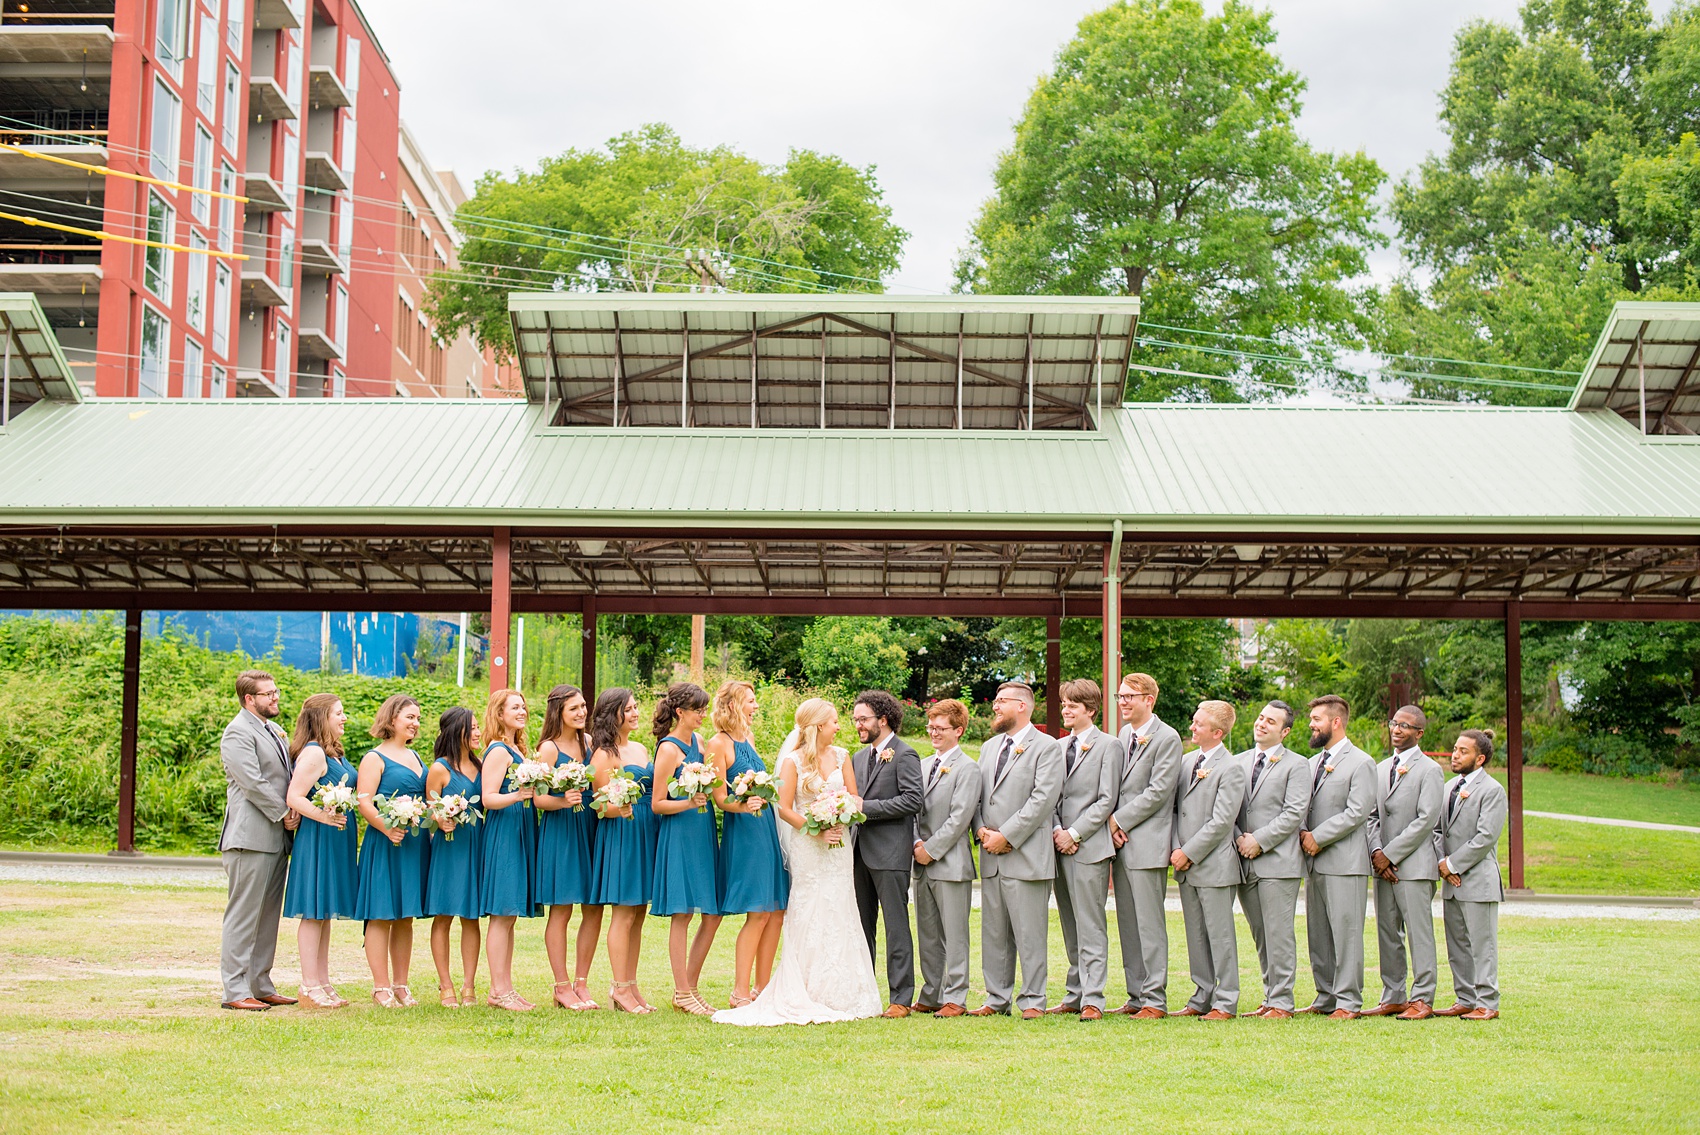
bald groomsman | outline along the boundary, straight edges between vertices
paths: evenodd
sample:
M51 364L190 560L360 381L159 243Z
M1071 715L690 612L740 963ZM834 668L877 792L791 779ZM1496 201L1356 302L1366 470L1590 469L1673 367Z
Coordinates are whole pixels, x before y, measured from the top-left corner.
M1443 914L1456 1003L1435 1015L1460 1017L1466 1020L1488 1020L1498 1017L1500 997L1497 976L1497 916L1504 892L1495 850L1507 817L1507 797L1504 789L1484 769L1493 753L1493 733L1467 729L1460 734L1451 758L1455 777L1446 784L1439 840L1442 856L1437 866L1443 879Z
M1188 948L1189 970L1196 990L1179 1014L1211 1021L1234 1019L1238 1013L1239 973L1233 903L1242 878L1241 860L1234 841L1236 823L1245 795L1247 768L1232 756L1222 742L1235 723L1235 709L1224 701L1207 700L1199 704L1190 729L1198 749L1190 758L1178 789L1172 864L1179 889Z
M1264 706L1253 726L1255 746L1237 758L1249 771L1243 806L1240 811L1237 850L1244 860L1245 878L1238 893L1258 951L1264 987L1263 1003L1250 1015L1278 1019L1290 1019L1295 1013L1294 987L1297 967L1295 912L1305 862L1298 838L1309 808L1311 776L1307 759L1283 746L1295 719L1293 707L1277 699Z
M1306 878L1307 936L1317 1000L1302 1012L1323 1014L1338 1020L1361 1018L1364 966L1363 937L1370 860L1365 828L1374 803L1374 761L1346 738L1349 704L1337 695L1324 695L1309 702L1311 748L1323 750L1311 759L1311 801L1305 830L1301 831L1301 848L1309 858Z
M1440 819L1443 779L1439 766L1421 751L1420 740L1427 723L1422 709L1409 704L1395 711L1388 725L1394 754L1376 768L1376 804L1367 826L1374 880L1373 887L1382 993L1379 1005L1365 1016L1397 1015L1402 1019L1422 1019L1431 1014L1437 981L1437 960L1432 904L1439 875L1434 839ZM1407 999L1407 945L1409 956L1410 995Z
M1119 736L1124 750L1124 766L1110 827L1117 854L1112 871L1120 947L1129 1000L1117 1011L1143 1019L1165 1018L1168 962L1165 904L1172 838L1175 792L1181 771L1182 745L1178 733L1153 714L1160 687L1149 674L1131 673L1122 679L1117 699L1120 716L1126 723Z
M1099 685L1088 678L1060 684L1061 718L1070 733L1064 740L1064 778L1062 792L1053 822L1052 837L1056 852L1055 896L1069 966L1063 1002L1046 1011L1053 1013L1078 1013L1082 1021L1100 1020L1104 1013L1108 950L1106 901L1115 851L1108 823L1116 799L1123 766L1121 744L1095 727L1095 719L1103 704Z

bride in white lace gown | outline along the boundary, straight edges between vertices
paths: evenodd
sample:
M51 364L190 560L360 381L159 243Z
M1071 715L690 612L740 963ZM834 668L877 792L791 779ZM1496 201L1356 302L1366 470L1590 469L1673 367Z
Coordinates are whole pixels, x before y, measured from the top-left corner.
M844 749L830 745L839 725L835 708L823 699L809 699L799 706L795 719L797 727L782 750L778 766L781 781L778 806L780 842L791 874L790 900L784 917L782 951L772 979L752 1003L714 1013L714 1022L750 1026L838 1022L879 1016L883 1004L859 918L853 883L853 857L846 833L837 829L815 837L804 833L803 807L830 787L844 786L854 795L857 786Z

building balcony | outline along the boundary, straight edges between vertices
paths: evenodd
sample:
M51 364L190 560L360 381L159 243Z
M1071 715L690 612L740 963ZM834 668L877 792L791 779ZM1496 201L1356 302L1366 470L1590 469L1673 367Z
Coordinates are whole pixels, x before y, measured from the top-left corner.
M241 303L243 307L265 308L272 307L288 307L290 303L289 290L281 286L261 269L257 268L244 268L241 274Z
M254 27L261 30L278 29L294 29L301 27L301 19L295 10L295 5L289 0L256 0L254 7Z
M59 158L88 165L106 165L109 157L104 137L86 138L71 134L57 136L0 130L0 142L27 150L0 150L0 179L8 188L23 192L82 190L87 187L98 193L104 191L104 177L45 158Z
M304 326L297 329L298 356L303 362L310 360L340 361L343 357L342 349L334 342L328 332L320 328Z
M244 193L249 198L245 211L251 214L294 210L294 202L287 198L281 185L266 174L248 173L244 175L245 188Z
M250 76L249 85L250 89L249 110L256 118L267 121L278 120L294 120L299 116L291 106L283 89L274 77L255 74Z
M298 251L303 273L334 275L346 274L347 266L332 245L324 238L304 234L299 238Z
M81 13L51 13L29 14L8 10L0 18L0 65L31 65L31 78L54 77L81 77L85 63L103 75L109 71L116 37L112 29L113 14ZM44 74L40 69L45 67L54 68Z
M102 278L98 246L90 251L91 263L42 262L47 253L37 253L36 248L26 249L19 246L0 246L0 292L29 292L44 296L77 296L85 293L98 298Z
M280 389L272 379L263 371L254 369L238 369L235 373L236 397L261 398L280 398L287 397L288 392Z
M315 64L309 68L308 96L313 109L325 109L353 106L352 97L331 66Z
M304 181L306 185L330 193L343 192L350 189L350 185L330 155L322 151L309 150L305 155Z

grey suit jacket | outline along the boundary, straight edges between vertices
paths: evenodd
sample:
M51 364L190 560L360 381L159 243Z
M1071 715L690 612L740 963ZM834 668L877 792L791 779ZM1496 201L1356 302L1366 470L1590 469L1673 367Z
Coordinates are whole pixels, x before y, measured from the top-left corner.
M285 797L292 770L288 754L288 741L281 729L244 709L230 722L223 733L220 746L221 762L227 778L227 803L219 847L220 851L238 850L280 852L288 849L291 839L282 824L289 810Z
M1079 737L1073 773L1067 771L1066 753L1070 739L1067 735L1057 740L1064 753L1064 781L1053 825L1076 831L1080 846L1071 858L1081 863L1096 863L1112 858L1116 852L1107 823L1116 800L1123 764L1123 750L1119 741L1094 727Z
M859 826L855 843L855 854L867 867L878 870L909 870L913 863L913 844L915 836L915 817L923 805L920 759L910 744L894 736L884 744L893 754L891 761L878 761L873 746L864 747L853 756L852 764L867 821Z
M1173 814L1176 788L1181 772L1182 744L1177 731L1156 719L1144 745L1136 745L1131 727L1124 727L1120 738L1125 751L1125 763L1113 817L1129 838L1117 855L1125 869L1167 869L1173 846Z
M996 735L981 748L983 791L980 824L1000 832L1013 848L1004 854L982 853L980 867L983 878L1001 876L1025 881L1048 882L1055 877L1055 851L1050 832L1063 782L1063 752L1058 742L1030 726L1012 738ZM996 776L997 764L1004 745L1013 738L1022 752L1010 756L1000 777Z
M1467 799L1462 793L1450 817L1445 801L1450 798L1453 784L1461 778L1455 777L1444 785L1438 849L1452 871L1462 877L1462 886L1442 882L1442 897L1475 902L1501 902L1504 895L1497 857L1497 844L1506 822L1508 805L1505 789L1484 772L1472 783Z
M1314 787L1306 826L1321 847L1320 853L1311 859L1310 868L1313 873L1335 875L1368 875L1371 869L1368 841L1364 830L1374 805L1374 762L1348 740L1343 742L1331 761L1332 771L1324 772L1319 784L1315 779L1318 769L1323 768L1323 753L1317 753L1309 762Z
M972 834L982 800L983 788L980 767L958 748L941 764L939 774L928 782L925 772L930 761L922 761L924 805L917 819L918 837L935 862L926 865L915 863L914 875L949 882L971 882L976 876L972 845Z
M1308 759L1280 745L1270 750L1254 790L1249 782L1257 753L1255 747L1240 754L1237 758L1246 770L1247 788L1238 823L1240 831L1253 835L1262 851L1256 858L1245 861L1247 879L1302 878L1305 858L1298 837L1310 806L1311 768Z
M1385 758L1375 769L1376 803L1365 828L1371 850L1382 850L1393 863L1401 880L1431 881L1439 878L1433 837L1438 828L1442 806L1444 778L1438 765L1429 757L1419 754L1407 766L1407 772L1394 778L1391 790L1388 785L1394 757Z
M1178 789L1173 843L1192 860L1192 867L1174 872L1176 880L1197 887L1237 886L1243 881L1242 860L1233 843L1237 834L1237 820L1245 796L1247 768L1222 745L1218 745L1206 755L1195 773L1192 768L1200 753L1184 754L1181 780Z

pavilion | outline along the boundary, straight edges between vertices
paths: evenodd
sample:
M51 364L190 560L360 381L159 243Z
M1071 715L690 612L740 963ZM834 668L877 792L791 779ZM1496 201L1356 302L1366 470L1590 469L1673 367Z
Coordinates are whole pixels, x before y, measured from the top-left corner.
M1521 619L1678 620L1700 615L1700 304L1618 304L1568 408L1121 404L1140 308L1133 298L587 293L514 294L509 303L528 397L523 401L83 399L32 296L0 296L5 363L0 432L0 608L126 610L119 848L131 851L142 609L491 611L491 683L506 685L510 612L583 612L586 678L594 678L598 613L1008 615L1048 619L1047 699L1055 705L1063 615L1102 619L1104 688L1119 681L1121 619L1191 616L1425 617L1503 620L1507 648L1512 886L1522 887Z

